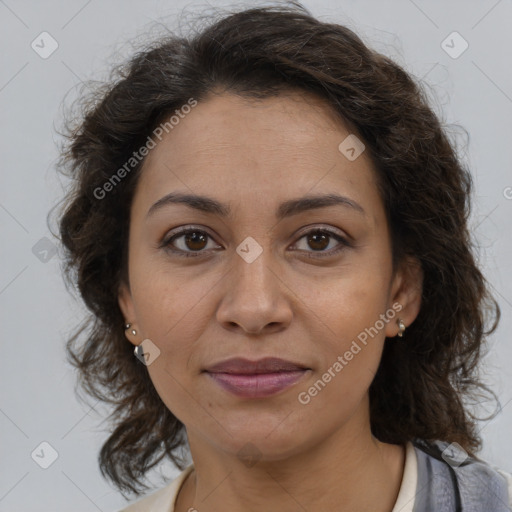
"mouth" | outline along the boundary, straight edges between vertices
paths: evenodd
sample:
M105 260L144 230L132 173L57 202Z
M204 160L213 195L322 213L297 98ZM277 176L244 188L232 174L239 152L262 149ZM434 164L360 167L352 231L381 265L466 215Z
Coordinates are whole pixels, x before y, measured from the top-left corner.
M223 389L239 397L248 398L264 398L278 393L293 385L310 373L311 369L300 364L277 358L266 358L255 361L239 358L235 358L214 365L205 370L208 376Z
M273 357L268 357L253 361L243 358L237 357L222 361L209 367L205 371L210 373L244 374L249 375L275 373L286 372L299 371L310 368L299 363Z

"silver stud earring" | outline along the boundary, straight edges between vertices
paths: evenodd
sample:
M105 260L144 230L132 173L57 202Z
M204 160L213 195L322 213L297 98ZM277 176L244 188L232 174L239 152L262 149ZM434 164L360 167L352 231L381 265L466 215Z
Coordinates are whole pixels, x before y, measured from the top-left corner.
M403 334L406 328L406 327L401 318L398 318L397 321L399 328L399 332L396 334L400 337L403 337Z
M130 323L126 323L125 326L125 330L127 330L131 328L132 324ZM132 329L131 332L131 334L135 336L137 333L138 332L134 329Z

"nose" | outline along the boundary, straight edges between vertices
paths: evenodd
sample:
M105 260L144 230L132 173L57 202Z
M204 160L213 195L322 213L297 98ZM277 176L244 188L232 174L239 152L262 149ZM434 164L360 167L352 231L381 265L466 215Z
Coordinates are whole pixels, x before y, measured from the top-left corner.
M226 329L233 331L239 330L246 334L267 334L283 330L290 324L293 314L292 304L290 298L293 294L287 285L283 282L276 264L271 261L272 255L270 249L265 249L255 260L249 263L237 254L234 258L233 267L223 281L222 299L216 312L217 321Z

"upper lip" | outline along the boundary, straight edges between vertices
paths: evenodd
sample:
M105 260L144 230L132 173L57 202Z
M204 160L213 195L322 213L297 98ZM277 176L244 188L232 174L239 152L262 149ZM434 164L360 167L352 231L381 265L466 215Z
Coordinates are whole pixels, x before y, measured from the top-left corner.
M268 357L253 361L242 358L233 358L223 361L208 367L205 371L212 373L250 374L257 374L272 373L290 371L296 371L308 369L306 366L300 364L274 357Z

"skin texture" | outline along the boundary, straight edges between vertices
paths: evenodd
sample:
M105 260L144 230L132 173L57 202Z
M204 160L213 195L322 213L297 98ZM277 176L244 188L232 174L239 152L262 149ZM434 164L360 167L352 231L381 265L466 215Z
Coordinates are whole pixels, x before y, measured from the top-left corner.
M350 132L332 116L320 99L295 92L256 102L226 93L212 96L197 105L147 156L132 205L129 240L129 284L121 287L118 301L126 319L137 331L135 337L127 330L127 339L136 346L149 337L161 353L147 369L161 400L185 425L195 469L178 496L176 512L195 507L198 511L243 510L319 511L343 505L343 510L391 511L398 495L404 467L404 447L382 443L370 431L368 389L379 364L385 339L398 334L397 316L409 327L420 309L422 274L413 260L392 274L390 234L370 159L364 152L351 162L337 148ZM220 388L202 369L236 355L254 360L271 355L303 364L311 369L299 382L271 397L260 399L239 398ZM298 394L309 389L366 328L372 326L396 302L403 307L306 406L298 402ZM337 205L307 211L277 221L275 213L280 202L307 195L331 193L345 195L363 207L365 214ZM231 207L233 216L224 218L178 204L166 205L147 217L148 209L164 195L176 191L209 196ZM160 246L180 226L192 226L210 235L187 245L184 235L174 241L175 250L202 252L200 257L178 257ZM262 247L262 253L249 264L235 250L250 235ZM316 242L305 234L316 228L329 229L352 243L336 254L331 253L342 246L333 236ZM236 454L249 442L257 448L258 462L250 466Z

